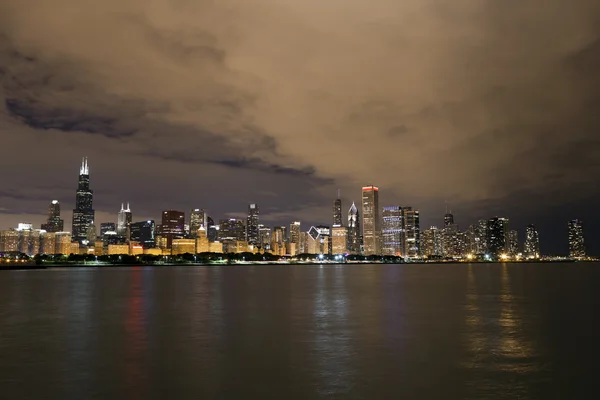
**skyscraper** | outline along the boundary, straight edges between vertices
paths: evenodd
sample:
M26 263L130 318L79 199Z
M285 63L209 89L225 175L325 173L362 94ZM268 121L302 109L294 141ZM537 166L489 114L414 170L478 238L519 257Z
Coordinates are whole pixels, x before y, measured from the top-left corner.
M402 243L402 208L399 206L391 206L387 207L383 207L382 218L382 254L390 256L402 256L404 253Z
M263 224L259 224L259 244L262 249L268 252L271 248L272 235L272 231L270 227L264 226Z
M184 212L173 210L167 210L162 212L161 231L161 236L166 238L166 242L167 248L171 248L173 239L179 239L184 237L185 229L184 231L185 220L185 216Z
M128 202L127 204L127 208L124 208L124 204L122 202L121 208L118 214L117 221L117 234L129 240L128 233L132 220L132 215Z
M190 231L190 236L194 238L198 237L198 231L201 227L208 228L205 226L206 222L206 212L202 209L195 208L191 211L190 216L190 221L189 225Z
M246 230L245 221L241 219L229 218L231 219L223 219L219 221L219 241L246 241Z
M583 225L582 221L576 219L568 222L568 228L569 252L570 258L584 258L586 255L585 245L584 240Z
M340 192L338 189L337 199L334 201L333 206L333 227L338 227L343 225L342 214L342 202L340 196Z
M93 223L95 215L93 208L93 192L90 188L90 182L88 162L87 158L83 158L80 170L77 190L76 195L75 209L73 210L72 227L72 240L81 243L79 244L86 242L89 225Z
M248 214L246 224L246 228L247 230L246 234L248 243L252 245L259 245L259 208L257 204L249 204L248 209Z
M418 258L421 254L421 243L420 220L419 210L415 210L411 207L404 207L402 211L404 245L404 256L410 258Z
M347 248L348 242L348 228L343 226L334 226L331 230L331 240L332 254L337 255L344 255L349 252Z
M362 219L364 255L381 255L381 237L380 218L378 188L373 185L362 187Z
M530 258L539 258L540 256L539 239L539 235L537 230L534 225L528 225L526 228L526 235L524 247L524 253L525 257Z
M510 230L508 231L507 242L507 254L511 256L515 256L519 253L518 232L515 230Z
M57 199L52 201L49 206L48 211L48 216L47 223L41 225L41 229L50 232L59 232L63 231L64 227L64 221L60 217L60 205Z
M436 227L437 226L433 226L428 229L423 231L422 239L423 245L422 244L423 250L422 252L424 256L431 257L438 257L442 256L442 249L441 230Z
M361 254L361 237L360 222L359 213L356 206L354 202L353 202L348 212L348 244L347 248L349 254Z
M156 243L155 236L155 221L151 220L146 221L138 222L130 224L130 237L132 242L137 242L141 244L144 248L151 248L155 247Z
M116 226L114 222L106 222L100 224L100 232L101 236L104 236L106 232L116 232Z
M487 250L490 254L492 256L497 258L508 251L508 219L504 218L495 217L488 220L487 225L486 236Z
M297 249L299 248L300 240L301 224L299 221L295 221L290 224L290 228L289 239L290 244L295 244Z

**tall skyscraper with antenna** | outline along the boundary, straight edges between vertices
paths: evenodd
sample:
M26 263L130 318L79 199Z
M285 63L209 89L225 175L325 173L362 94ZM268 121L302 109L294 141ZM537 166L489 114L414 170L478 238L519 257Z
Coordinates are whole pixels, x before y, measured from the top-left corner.
M127 207L125 208L123 202L121 205L121 209L118 214L117 223L117 234L122 237L129 239L128 234L129 229L132 222L132 214L129 203L127 203Z
M338 189L337 195L337 199L334 201L333 206L333 227L338 227L343 226L342 211L342 203L340 195L340 190Z
M72 240L80 243L87 243L88 238L87 237L89 226L94 223L95 213L93 207L93 192L90 188L90 177L87 157L84 157L80 168L78 184L76 195L75 209L73 210L72 227Z

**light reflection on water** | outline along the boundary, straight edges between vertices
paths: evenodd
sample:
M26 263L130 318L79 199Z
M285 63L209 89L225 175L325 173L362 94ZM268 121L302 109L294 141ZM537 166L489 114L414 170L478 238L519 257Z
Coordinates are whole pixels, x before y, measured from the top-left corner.
M0 387L5 398L128 398L151 399L222 398L349 399L382 398L457 399L553 399L576 398L596 384L592 361L600 352L591 319L600 295L591 282L600 281L600 268L582 266L474 265L279 266L170 268L72 269L0 273Z

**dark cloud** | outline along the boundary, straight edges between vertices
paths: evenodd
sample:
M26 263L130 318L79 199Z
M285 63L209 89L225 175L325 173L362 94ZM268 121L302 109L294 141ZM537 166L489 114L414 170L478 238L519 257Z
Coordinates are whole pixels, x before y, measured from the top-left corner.
M346 202L359 199L359 186L373 182L382 188L382 202L408 204L422 208L425 226L439 221L445 199L450 201L465 223L500 212L512 217L518 227L528 223L527 216L540 221L554 219L556 206L577 203L593 224L600 222L587 206L600 200L597 189L600 116L600 6L596 0L556 1L431 0L317 1L266 0L178 1L138 0L93 2L86 0L5 0L0 18L0 99L6 108L0 117L4 148L13 155L0 162L3 167L19 162L19 177L29 176L29 188L51 181L58 187L75 186L73 172L81 155L91 156L99 209L108 212L127 197L139 204L144 218L163 208L207 204L219 214L243 211L245 201L262 202L273 220L299 218L314 222L330 220L330 200L340 186ZM0 195L6 209L16 209L15 199ZM7 177L9 184L19 185L19 179Z

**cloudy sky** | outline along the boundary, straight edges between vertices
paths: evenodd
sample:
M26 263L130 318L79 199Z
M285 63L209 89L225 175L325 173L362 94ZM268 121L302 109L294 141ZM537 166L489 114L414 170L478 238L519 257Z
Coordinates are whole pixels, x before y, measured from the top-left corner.
M496 215L510 217L512 226L522 232L527 222L539 225L543 251L566 252L566 220L583 218L590 250L600 255L600 189L600 3L596 0L251 0L1 0L0 5L0 167L3 172L0 189L0 229L25 221L41 224L50 199L59 199L70 224L80 158L88 155L98 223L115 220L122 201L130 201L135 219L159 218L160 210L205 207L216 219L245 212L248 202L260 204L264 223L331 223L331 202L340 187L345 209L360 198L360 186L373 183L381 188L381 205L411 205L422 210L422 227L441 223L447 200L461 226Z

